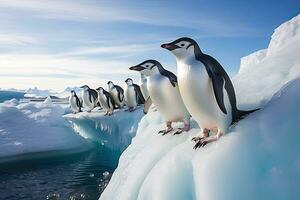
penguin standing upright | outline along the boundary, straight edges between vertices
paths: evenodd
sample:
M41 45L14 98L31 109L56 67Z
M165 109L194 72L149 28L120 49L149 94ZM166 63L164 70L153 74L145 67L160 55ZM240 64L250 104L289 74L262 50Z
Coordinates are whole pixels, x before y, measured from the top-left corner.
M97 92L94 90L89 88L89 86L85 85L80 87L83 88L82 95L83 103L83 107L88 111L86 112L91 112L91 110L92 110L97 106L98 102Z
M109 92L108 92L101 87L97 88L96 90L98 94L98 101L103 109L107 112L106 113L105 115L110 115L108 116L112 115L115 107L115 104L113 99Z
M140 88L138 85L134 84L131 78L129 78L125 80L126 86L125 84L124 96L125 104L127 105L128 109L130 112L134 110L138 104L144 104L145 101L140 89Z
M176 57L177 65L178 83L179 89L183 100L187 108L193 117L197 122L201 128L201 136L192 139L197 142L194 148L197 148L203 146L210 142L218 140L222 135L227 132L230 125L240 120L244 116L257 110L244 111L238 110L236 104L236 98L233 85L229 77L217 60L210 56L203 53L196 42L192 38L183 37L170 43L161 45L161 47L170 50ZM209 131L217 131L217 135L209 136Z
M114 85L112 81L108 81L108 91L111 95L113 97L115 104L119 107L117 108L122 108L124 104L124 91L120 86L116 85Z
M190 129L190 115L185 106L182 100L177 84L177 77L171 72L166 70L158 61L154 60L147 60L135 66L130 67L130 70L138 71L148 77L147 87L149 92L150 96L145 103L145 112L147 112L151 104L149 102L153 101L153 104L157 107L158 111L162 114L166 121L167 128L163 130L159 131L159 133L163 133L163 135L172 131L172 122L184 122L184 128L180 128L173 134L179 134Z
M82 106L80 100L76 94L77 93L73 90L71 90L70 93L69 102L71 109L73 112L75 114L82 111L81 108Z

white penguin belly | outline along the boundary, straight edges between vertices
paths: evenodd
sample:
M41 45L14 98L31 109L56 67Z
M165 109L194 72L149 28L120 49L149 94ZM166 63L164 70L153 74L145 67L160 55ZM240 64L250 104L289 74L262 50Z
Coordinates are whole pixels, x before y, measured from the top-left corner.
M180 62L178 69L178 79L179 87L184 103L194 119L197 121L201 128L215 129L216 128L222 129L222 131L226 131L231 122L231 107L227 93L225 89L223 89L224 99L224 103L228 114L224 114L221 110L218 105L215 97L211 80L208 74L204 65L199 64L199 66L193 67Z
M149 96L149 93L147 87L147 82L142 82L140 86L141 91L145 100L147 100Z
M71 108L73 112L79 112L80 110L80 109L77 105L76 98L74 97L70 97L69 101L70 105Z
M92 110L93 109L95 104L94 101L93 97L91 97L92 102L90 102L89 93L85 91L84 91L82 96L83 98L83 103L84 107L90 109L88 110Z
M108 103L106 99L106 96L98 93L98 101L99 101L101 106L105 111L109 111L110 109L108 104L106 103Z
M113 88L110 92L110 93L114 100L117 105L120 106L122 105L122 102L120 102L117 89L115 88Z
M133 86L126 86L124 92L124 96L126 105L131 108L134 107L138 106L137 105L136 94Z
M169 79L159 74L160 75L154 75L149 78L148 87L149 94L152 100L153 104L157 107L158 111L162 114L166 121L170 121L174 122L178 121L182 121L186 122L189 121L189 114L184 104L180 95L178 87L173 87L170 82Z

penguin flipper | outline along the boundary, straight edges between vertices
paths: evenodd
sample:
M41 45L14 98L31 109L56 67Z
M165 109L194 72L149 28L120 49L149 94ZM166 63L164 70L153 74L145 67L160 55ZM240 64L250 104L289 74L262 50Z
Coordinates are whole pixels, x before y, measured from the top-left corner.
M98 97L98 95L96 91L92 89L90 89L89 92L91 95L89 97L90 102L92 103L92 99L93 97L94 101L96 101Z
M83 107L81 105L81 103L78 97L74 97L76 98L76 104L79 108Z
M122 102L124 98L124 94L123 96L124 92L124 91L120 86L116 85L115 86L116 90L117 88L118 93L118 97L120 102Z
M140 89L140 86L136 85L138 84L133 84L135 90L137 95L137 102L140 104L144 104L145 102L145 100Z
M144 105L144 114L147 114L149 110L151 105L152 105L152 101L150 97L151 96L149 96Z
M214 92L217 103L219 107L225 115L226 114L227 114L226 108L224 104L224 96L223 92L224 84L224 80L222 76L221 76L217 73L210 73L210 75L212 82Z

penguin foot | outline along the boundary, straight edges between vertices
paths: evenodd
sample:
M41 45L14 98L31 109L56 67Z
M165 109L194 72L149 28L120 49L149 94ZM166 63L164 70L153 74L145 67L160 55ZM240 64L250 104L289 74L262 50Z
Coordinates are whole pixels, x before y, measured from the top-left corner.
M196 142L205 138L206 137L200 136L196 137L194 137L193 136L192 141Z
M172 131L173 129L174 128L169 128L167 129L161 130L157 133L160 134L161 132L163 136Z
M172 135L177 135L181 134L184 130L181 128L180 128Z
M206 146L207 144L218 140L221 135L213 135L215 136L210 136L196 141L196 143L193 148L195 149Z
M190 130L190 125L189 124L185 124L183 128L178 128L178 130L172 135L177 135L183 133L181 132L186 132Z

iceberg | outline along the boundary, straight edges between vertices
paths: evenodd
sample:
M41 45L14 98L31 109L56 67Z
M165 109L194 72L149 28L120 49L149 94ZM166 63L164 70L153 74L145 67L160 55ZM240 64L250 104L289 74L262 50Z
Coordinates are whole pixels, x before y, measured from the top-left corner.
M76 132L84 138L90 140L106 147L110 149L115 150L122 152L131 142L132 139L135 135L137 130L138 124L143 115L143 110L141 107L137 107L137 109L132 112L124 111L125 109L115 110L113 115L110 116L104 115L106 113L102 110L96 110L100 108L96 108L90 113L86 112L82 112L75 114L70 114L64 115L64 118L71 123L71 125Z
M0 143L0 163L10 161L28 158L28 157L40 155L41 156L54 151L58 152L82 152L91 149L91 144L74 132L72 129L62 116L65 112L65 108L63 106L51 103L51 99L48 99L45 103L41 102L19 103L17 99L13 99L0 104L0 134L1 138Z
M290 81L300 76L300 58L299 54L300 44L300 15L299 15L277 27L273 34L269 45L267 49L261 50L242 58L239 72L233 79L233 83L235 87L238 102L241 108L246 108L261 107L267 103L275 92L276 92L284 85Z
M191 199L230 200L241 199L250 200L254 199L261 200L268 199L279 200L284 199L295 200L300 198L300 192L298 188L300 184L300 154L298 149L300 145L299 125L300 115L300 77L300 59L298 52L300 48L299 32L300 14L275 30L268 48L257 52L242 59L239 73L233 79L236 90L239 107L244 108L251 108L260 106L262 109L248 116L232 127L229 132L217 141L197 150L192 149L194 144L191 140L194 136L198 135L200 130L196 122L192 120L190 132L175 136L170 134L163 136L156 133L165 126L162 117L158 112L150 112L141 119L136 135L129 146L121 155L118 166L114 173L108 185L100 197L100 200L131 200L135 199L142 200L174 200Z

